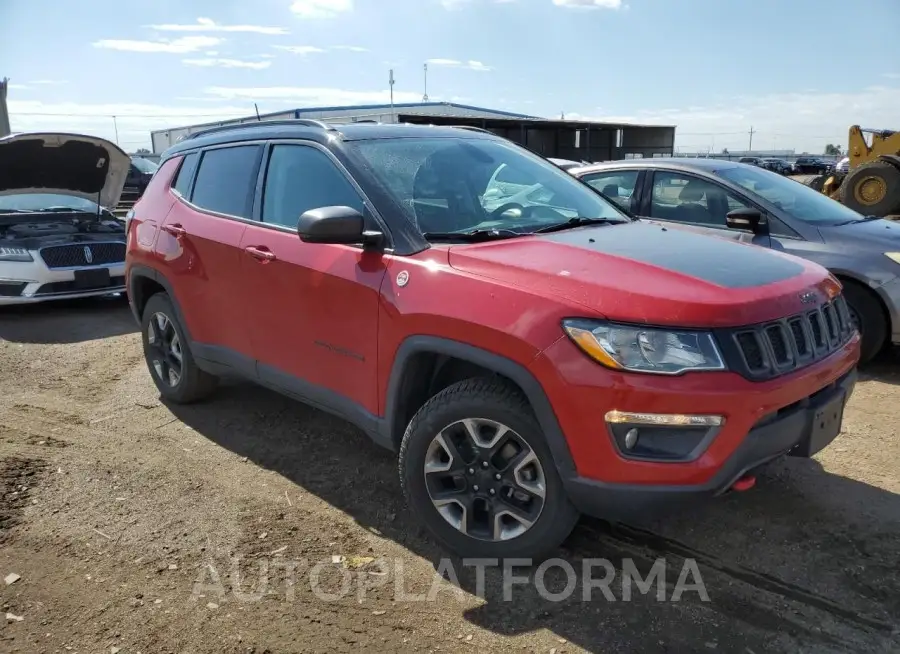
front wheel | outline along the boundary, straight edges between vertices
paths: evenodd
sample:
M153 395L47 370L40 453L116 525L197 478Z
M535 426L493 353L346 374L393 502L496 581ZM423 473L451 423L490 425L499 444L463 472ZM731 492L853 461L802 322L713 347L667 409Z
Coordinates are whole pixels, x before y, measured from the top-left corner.
M548 446L528 403L517 389L500 380L476 378L456 383L431 398L416 414L407 428L401 445L399 464L401 481L407 501L413 512L421 518L432 535L448 549L463 557L523 558L538 559L550 553L570 534L578 518L578 513L567 497Z
M856 283L847 281L844 285L844 295L850 314L851 320L859 331L861 335L861 347L860 364L869 363L884 347L888 334L888 325L886 317L877 298L864 287Z

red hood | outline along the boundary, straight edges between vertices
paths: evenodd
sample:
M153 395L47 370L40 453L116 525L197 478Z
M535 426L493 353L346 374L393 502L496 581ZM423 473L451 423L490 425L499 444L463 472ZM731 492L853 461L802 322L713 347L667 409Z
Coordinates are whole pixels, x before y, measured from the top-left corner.
M450 247L449 264L459 271L496 280L583 307L581 315L602 317L615 321L691 327L727 327L758 323L798 313L815 305L800 300L805 291L817 291L819 304L839 290L839 284L825 269L811 262L763 248L680 229L640 221L628 224L571 229L553 234Z

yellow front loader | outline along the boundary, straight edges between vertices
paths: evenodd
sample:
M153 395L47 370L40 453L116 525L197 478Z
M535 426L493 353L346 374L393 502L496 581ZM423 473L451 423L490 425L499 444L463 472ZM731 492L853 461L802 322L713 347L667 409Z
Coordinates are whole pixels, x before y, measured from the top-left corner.
M849 129L848 148L849 167L847 172L837 172L827 175L814 175L796 176L797 181L816 189L863 215L900 218L900 131L864 129L856 125ZM867 134L871 139L871 144L866 141Z

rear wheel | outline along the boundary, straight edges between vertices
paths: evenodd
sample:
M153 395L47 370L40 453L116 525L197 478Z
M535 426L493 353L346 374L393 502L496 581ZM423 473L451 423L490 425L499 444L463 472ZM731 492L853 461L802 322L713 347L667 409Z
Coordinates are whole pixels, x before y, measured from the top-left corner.
M541 429L526 400L515 388L500 380L470 379L448 387L429 400L416 414L408 426L401 445L399 461L401 481L408 504L438 541L460 556L483 556L501 558L542 558L555 548L569 535L577 520L578 513L567 497Z
M844 294L852 320L862 336L860 363L865 364L872 360L883 348L887 339L888 329L887 319L878 300L873 293L858 283L850 281L843 281L844 289Z
M153 380L163 398L175 403L188 403L203 399L211 394L217 385L217 378L201 370L194 360L170 298L166 293L157 293L150 298L144 308L142 320L142 336L145 358Z
M900 214L900 169L885 161L874 161L860 166L849 173L841 186L841 202L846 206L862 214L882 217L894 214Z

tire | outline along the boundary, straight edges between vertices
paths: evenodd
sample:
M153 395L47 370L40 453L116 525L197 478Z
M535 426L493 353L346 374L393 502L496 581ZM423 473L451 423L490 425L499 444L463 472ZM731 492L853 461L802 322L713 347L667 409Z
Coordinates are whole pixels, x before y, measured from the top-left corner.
M894 214L900 213L900 169L885 161L874 161L862 165L851 171L844 180L841 186L841 202L846 206L862 214L883 217ZM874 195L866 194L866 187L862 184L867 180L871 180L867 183L876 190Z
M402 488L411 511L421 519L434 538L447 549L463 557L518 558L543 559L568 538L580 515L568 498L541 429L527 401L516 388L499 379L473 378L453 384L433 397L418 410L405 431L399 454L399 470ZM474 528L464 533L444 516L433 502L425 468L438 437L451 441L453 429L465 430L457 424L464 419L479 420L483 423L493 421L510 428L509 443L519 438L530 448L543 473L544 497L539 514L524 532L505 539L495 539L497 521L485 517L484 524L495 533L479 539ZM453 496L459 497L477 489L485 496L477 501L506 512L510 505L499 497L515 492L505 479L514 464L509 465L501 483L492 481L498 469L482 460L483 467L461 455L460 460L465 462L458 473L438 471L437 475L456 475L467 491ZM488 498L476 483L497 487L495 499ZM525 468L524 474L534 475L538 468ZM499 439L497 448L501 454L507 447L498 447L507 439ZM448 511L462 506L451 502ZM480 455L486 450L473 448ZM485 478L478 476L483 468ZM524 456L523 448L516 456ZM531 502L537 497L529 493Z
M873 293L858 283L851 281L843 281L845 299L852 314L856 316L862 339L861 346L860 365L868 363L878 355L884 347L887 339L888 331L887 319L878 300Z
M150 297L144 308L142 318L142 340L145 358L152 378L163 399L178 404L186 404L202 400L212 394L218 384L218 378L199 369L192 355L183 329L179 322L172 301L166 293L160 292ZM160 362L160 366L164 372L172 359L163 355L159 348L152 344L150 338L151 331L159 334L160 316L163 316L172 330L164 329L166 334L173 334L178 339L181 362L177 383L172 383L172 378L161 373L154 362ZM151 320L155 322L151 329Z

